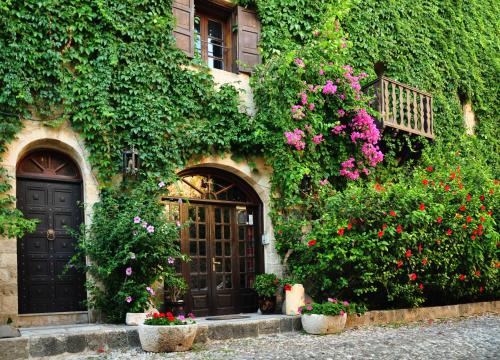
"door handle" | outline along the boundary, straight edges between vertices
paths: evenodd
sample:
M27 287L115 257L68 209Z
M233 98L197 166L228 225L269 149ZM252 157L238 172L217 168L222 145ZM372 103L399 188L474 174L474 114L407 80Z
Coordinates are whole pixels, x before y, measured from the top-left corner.
M49 241L53 241L55 238L55 233L54 229L48 229L47 232L47 238Z
M212 258L212 259L212 268L213 272L216 272L216 264L219 264L220 266L221 262L217 261L216 262L214 258Z

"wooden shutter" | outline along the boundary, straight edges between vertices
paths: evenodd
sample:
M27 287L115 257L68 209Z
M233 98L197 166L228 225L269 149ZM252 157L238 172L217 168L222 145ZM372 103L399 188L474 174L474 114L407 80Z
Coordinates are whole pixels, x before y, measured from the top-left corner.
M258 45L260 38L260 23L254 10L253 10L238 6L237 9L237 27L238 31L237 38L237 46L238 70L241 72L251 72L254 66L261 63L261 58L258 49Z
M176 21L176 26L174 29L173 34L176 39L176 43L178 48L185 52L187 56L192 57L194 56L194 0L174 0L172 6L173 15Z

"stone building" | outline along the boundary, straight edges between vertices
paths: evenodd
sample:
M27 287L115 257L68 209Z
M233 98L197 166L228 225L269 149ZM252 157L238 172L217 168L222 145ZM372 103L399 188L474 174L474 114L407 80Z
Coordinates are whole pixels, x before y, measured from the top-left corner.
M82 223L89 225L92 219L92 205L99 200L99 185L90 165L85 145L79 134L67 123L55 128L44 126L41 122L23 119L23 128L0 158L0 165L7 169L12 187L11 194L16 197L16 205L26 217L40 219L36 231L19 239L9 238L0 240L0 322L10 319L20 326L79 323L91 321L89 313L80 303L85 298L84 277L69 273L61 275L65 265L74 252L73 247L75 240L65 230L66 226L75 228ZM255 298L248 289L258 272L280 272L280 260L274 248L272 225L267 213L270 205L270 169L259 159L252 168L247 162L235 162L228 153L225 157L207 157L193 161L184 169L178 169L182 179L179 186L172 187L172 198L166 199L166 206L179 206L180 221L193 220L196 224L196 233L183 235L183 243L196 264L196 270L182 269L191 286L188 304L200 314L234 313L254 308ZM260 25L255 12L222 0L213 1L175 0L173 6L173 13L176 19L175 35L178 47L191 57L197 51L210 68L216 85L232 84L241 91L241 111L254 112L249 77L252 66L261 62L257 48ZM179 204L177 198L190 199L189 204Z

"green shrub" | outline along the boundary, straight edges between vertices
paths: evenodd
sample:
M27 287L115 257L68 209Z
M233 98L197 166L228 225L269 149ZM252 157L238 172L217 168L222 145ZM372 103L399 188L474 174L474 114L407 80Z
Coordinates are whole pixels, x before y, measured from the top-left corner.
M275 274L260 274L256 276L255 281L253 285L253 289L255 289L258 295L264 297L270 297L275 296L277 291L280 284L279 280Z
M101 201L95 205L92 226L82 231L79 244L79 252L75 260L92 276L87 285L91 295L88 305L103 311L108 321L117 322L123 321L126 312L143 312L151 306L150 302L151 292L146 289L167 274L175 273L175 263L180 256L179 229L174 222L168 220L164 208L159 201L160 191L154 184L144 183L129 191L124 188L102 191ZM89 263L85 265L85 257L89 258Z
M328 298L328 301L321 303L306 304L298 309L301 314L313 314L331 316L341 315L348 314L358 314L366 312L366 308L358 305L354 303L346 301L338 300L334 298Z

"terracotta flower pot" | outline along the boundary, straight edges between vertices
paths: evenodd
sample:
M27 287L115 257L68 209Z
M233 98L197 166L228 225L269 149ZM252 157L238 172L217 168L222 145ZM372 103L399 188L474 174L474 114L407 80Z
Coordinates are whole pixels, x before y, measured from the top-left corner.
M197 332L198 324L181 325L175 325L171 326L165 325L143 325L145 324L139 326L139 336L142 349L149 352L177 352L190 350L193 344Z
M345 328L347 318L347 314L339 315L335 316L331 316L312 314L303 314L301 317L302 326L305 331L310 334L330 334L340 332Z
M258 299L259 307L259 308L262 314L271 314L275 313L276 303L276 296L269 297L263 296L259 296L259 301Z

